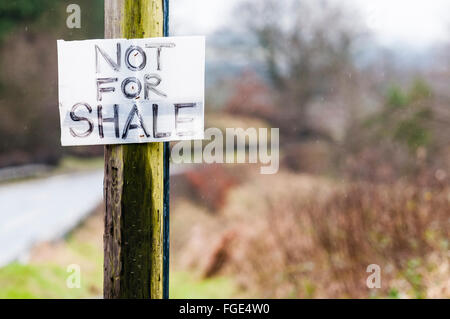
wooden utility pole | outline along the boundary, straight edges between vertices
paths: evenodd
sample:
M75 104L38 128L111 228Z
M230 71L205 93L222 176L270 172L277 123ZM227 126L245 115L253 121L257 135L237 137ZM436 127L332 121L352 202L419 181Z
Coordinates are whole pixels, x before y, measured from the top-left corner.
M168 272L168 143L149 143L147 144L110 145L105 146L104 196L106 209L105 218L104 249L104 298L167 298ZM128 38L161 37L167 34L167 1L161 0L105 0L105 38Z

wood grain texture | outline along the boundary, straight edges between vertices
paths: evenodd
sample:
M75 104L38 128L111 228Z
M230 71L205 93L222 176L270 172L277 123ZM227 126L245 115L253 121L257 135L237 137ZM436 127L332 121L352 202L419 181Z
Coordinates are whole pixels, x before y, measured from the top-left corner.
M105 166L104 189L105 206L104 261L104 298L163 298L163 196L164 148L163 143L150 143L148 144L113 145L105 146ZM105 0L105 38L135 38L163 36L163 9L162 0Z

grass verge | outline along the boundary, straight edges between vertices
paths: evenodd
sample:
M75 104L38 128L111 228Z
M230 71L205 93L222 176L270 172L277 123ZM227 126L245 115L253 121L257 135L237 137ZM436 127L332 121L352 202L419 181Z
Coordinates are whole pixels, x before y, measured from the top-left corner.
M102 240L103 222L101 213L96 213L90 217L81 225L63 240L52 243L44 243L36 247L31 254L30 262L26 264L12 263L0 269L0 299L69 298L101 298L102 294L103 268L103 255ZM170 298L225 298L232 297L236 292L234 282L226 277L217 277L209 279L201 279L188 272L172 271L170 276ZM68 288L66 282L74 271L68 271L68 267L73 264L80 265L80 288Z

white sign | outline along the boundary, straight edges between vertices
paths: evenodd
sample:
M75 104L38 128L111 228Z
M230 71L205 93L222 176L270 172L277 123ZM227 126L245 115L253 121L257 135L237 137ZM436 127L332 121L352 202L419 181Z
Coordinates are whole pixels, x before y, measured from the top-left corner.
M204 93L205 37L166 37L164 38L128 39L111 39L76 41L58 40L59 105L61 126L61 142L63 146L72 145L116 144L158 142L178 140L203 139L204 129Z

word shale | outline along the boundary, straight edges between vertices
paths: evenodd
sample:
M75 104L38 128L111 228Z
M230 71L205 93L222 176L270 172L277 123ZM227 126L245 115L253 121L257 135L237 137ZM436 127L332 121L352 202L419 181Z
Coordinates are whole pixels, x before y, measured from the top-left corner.
M205 45L204 37L167 37L165 38L127 39L117 39L70 41L58 40L59 105L61 128L61 142L63 146L74 145L119 144L157 142L181 140L204 139L204 89Z

